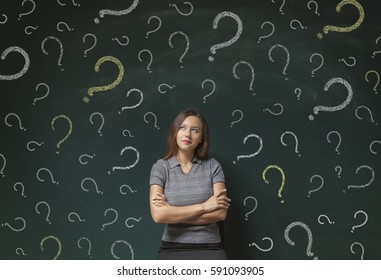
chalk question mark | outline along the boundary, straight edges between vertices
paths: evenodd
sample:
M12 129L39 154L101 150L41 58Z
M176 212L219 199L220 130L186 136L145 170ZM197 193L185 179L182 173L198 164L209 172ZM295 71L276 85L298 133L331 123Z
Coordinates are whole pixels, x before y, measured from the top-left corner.
M15 113L10 113L8 114L7 114L4 120L6 125L9 127L13 127L13 125L8 122L8 118L12 116L13 117L17 119L18 125L20 130L25 131L26 131L26 128L23 127L22 124L20 117Z
M190 7L190 11L187 13L180 10L179 9L176 4L171 4L168 6L172 7L176 7L175 8L180 15L184 16L188 16L192 14L193 12L193 7L192 3L188 2L185 2L182 4L187 5Z
M377 87L379 85L380 81L380 76L377 71L373 70L369 70L365 75L365 80L369 83L368 75L371 73L374 73L376 76L376 82L374 87L373 88L373 92L374 90L375 94L378 94Z
M315 253L311 252L313 240L312 233L310 229L305 223L298 221L296 222L294 222L288 225L286 229L285 228L284 236L288 244L289 244L292 246L296 245L295 244L295 242L291 240L289 236L289 232L293 227L298 226L302 227L307 233L308 237L308 242L307 246L306 253L308 257L312 257L314 254ZM316 260L319 258L317 257L313 258Z
M324 185L324 180L322 176L316 174L314 175L310 178L310 183L312 183L312 181L316 178L320 179L320 186L317 188L309 191L307 196L310 197L312 192L315 192L321 189Z
M90 258L92 258L91 251L91 249L92 245L90 240L86 237L82 237L78 239L77 244L80 249L83 249L80 243L81 243L82 240L86 241L88 245L88 249L87 253Z
M44 86L46 91L44 95L40 97L36 98L33 99L33 105L35 105L38 100L42 100L46 98L49 94L50 90L49 86L45 83L38 83L35 89L37 92L41 86Z
M236 42L240 37L242 33L243 29L243 25L242 21L239 17L239 16L234 13L226 11L223 12L219 13L215 18L213 22L213 28L216 29L218 28L218 24L220 20L224 17L230 17L234 19L237 23L237 31L233 38L225 42L214 45L209 49L212 54L216 54L216 50L230 46ZM209 56L208 60L211 62L215 61L214 60L213 56Z
M58 258L60 255L62 250L62 246L61 242L57 237L53 236L47 236L43 238L40 243L40 248L43 253L44 249L44 244L46 240L51 239L55 240L57 242L58 246L58 250L56 254L53 259L54 260L58 259Z
M154 19L158 21L158 26L152 30L148 31L146 34L146 39L148 39L149 35L156 32L161 28L162 22L160 18L161 17L156 16L152 16L147 20L148 24L150 24L153 18Z
M240 114L240 118L239 116L238 120L231 122L231 127L233 127L233 124L238 123L243 119L243 112L240 110L237 109L232 112L232 116L234 117L235 113L239 113Z
M329 31L340 32L350 32L358 28L362 23L365 17L364 12L362 5L355 0L342 0L341 2L337 4L336 8L336 12L341 12L341 8L346 5L353 5L358 9L359 13L359 17L358 19L353 25L345 27L340 27L336 26L328 25L323 28L323 33L327 35ZM323 39L323 34L318 32L317 36L319 39Z
M24 16L29 15L34 12L34 11L36 7L36 5L34 1L32 0L23 0L22 5L23 7L27 1L28 2L32 3L32 6L30 10L26 12L22 13L19 14L18 20L21 20L21 17Z
M367 223L368 219L368 216L366 212L362 210L357 211L354 215L354 218L357 219L357 215L361 213L365 218L363 222L359 224L352 227L351 232L351 233L355 233L354 232L355 229L363 226Z
M87 181L93 182L91 183L93 184L97 194L99 194L103 195L103 192L98 189L98 186L95 180L91 178L87 177L88 178L84 178L81 182L81 189L85 191L86 192L90 191L84 187L84 183Z
M113 173L116 170L127 170L132 168L136 166L138 163L140 159L140 155L139 151L135 148L131 146L127 146L121 150L120 155L122 156L126 150L130 150L134 151L136 155L136 159L135 162L130 165L126 166L114 166L112 169ZM109 174L111 173L109 172L108 172Z
M61 66L61 71L65 70L62 67L62 63L61 63L63 55L63 51L64 51L63 45L59 38L58 38L54 36L48 36L43 40L41 44L41 48L44 54L46 55L50 54L45 50L45 43L49 40L53 40L57 42L59 46L60 50L60 52L58 60L58 66Z
M246 143L249 138L253 138L253 137L258 139L259 141L260 146L259 146L258 150L254 153L246 155L241 155L237 156L237 163L240 159L245 158L250 158L254 157L260 153L263 148L263 141L261 137L255 134L248 134L243 140L243 144L247 144ZM236 161L233 161L234 164L236 164Z
M23 76L28 70L30 65L30 61L28 53L23 49L17 46L10 46L12 47L8 47L6 50L5 49L1 55L1 60L5 60L9 53L13 52L17 52L21 54L23 57L25 62L23 67L18 73L11 75L0 75L0 80L12 80L17 79Z
M261 40L267 38L271 37L275 31L275 27L273 23L269 21L266 21L262 23L261 28L263 31L264 25L270 25L272 28L272 30L267 34L259 37L257 42L260 43L261 43Z
M237 75L236 70L236 68L241 64L248 66L250 70L251 74L251 81L249 85L249 90L252 91L253 91L253 85L255 77L255 72L253 67L249 62L245 61L240 61L236 63L233 68L233 74L235 78L239 80L241 78ZM252 95L255 95L255 93L252 93Z
M275 61L272 56L272 51L276 48L280 48L284 50L286 54L286 62L282 72L285 77L285 80L289 80L288 79L286 71L288 67L290 60L290 54L288 50L285 46L280 44L275 44L277 45L274 45L269 49L268 56L270 60L270 61L274 63Z
M147 119L147 116L151 115L154 119L154 126L156 129L160 129L157 125L157 119L156 115L152 112L148 112L146 113L145 113L144 117L144 121L149 124L150 123Z
M216 85L214 81L210 79L206 79L202 82L201 86L204 90L205 87L205 83L210 83L212 86L211 92L203 97L203 103L206 103L207 100L205 99L212 95L215 91L216 87Z
M106 226L107 226L111 225L117 221L118 217L118 213L115 209L111 208L109 208L105 210L104 215L106 217L108 212L110 212L110 211L114 213L114 219L110 222L102 224L102 228L100 229L104 230Z
M272 239L268 237L264 237L263 239L262 237L262 241L266 240L270 241L270 247L266 249L260 247L254 242L250 243L249 246L250 247L254 246L258 249L263 252L267 252L272 250L273 246L273 241Z
M55 129L54 124L56 120L61 118L67 121L69 125L69 128L67 133L57 144L57 149L60 149L61 144L68 139L68 138L72 132L72 123L70 119L70 118L65 115L58 115L52 119L51 125L53 132ZM56 153L59 154L59 150L57 150Z
M90 33L88 33L84 35L82 40L84 44L85 42L87 37L89 37L93 38L93 42L91 46L84 51L84 57L87 57L87 53L95 47L97 43L97 38L94 34Z
M286 134L288 134L292 135L295 140L295 153L300 157L301 155L298 150L298 146L299 144L297 136L293 132L289 131L285 131L281 136L281 142L283 146L287 146L287 145L284 141L284 139L283 139Z
M345 79L341 78L333 78L327 82L324 87L324 91L328 91L331 86L332 85L337 83L341 84L345 86L347 90L347 98L340 104L336 106L317 106L313 108L313 112L317 115L319 111L328 112L335 112L344 109L351 101L353 97L353 91L351 86ZM312 121L314 119L313 115L309 115L309 119Z
M87 94L91 97L94 93L99 92L110 90L114 88L121 82L124 75L124 69L123 65L120 60L112 56L104 56L97 61L94 68L96 72L100 72L100 66L105 62L111 62L117 65L119 72L117 77L113 82L108 85L93 87L89 88ZM87 96L83 98L83 102L88 103L90 100Z
M4 171L6 164L6 159L4 155L0 153L0 156L3 160L3 164L1 169L0 170L0 174L3 176L1 177L5 177Z
M140 97L140 99L138 103L134 105L130 106L126 106L121 108L122 113L125 110L134 109L140 106L142 103L144 99L143 92L140 90L136 88L133 88L128 91L126 95L128 99L129 95L133 92L135 92L139 93ZM120 115L120 112L119 113Z
M258 205L257 199L256 198L252 196L249 196L245 198L243 202L243 203L245 207L248 200L253 200L255 201L254 208L245 214L245 220L248 220L249 217L248 216L255 211Z
M136 8L139 3L139 0L134 0L130 7L126 9L118 11L117 10L103 9L99 11L99 14L100 18L104 18L105 15L118 16L120 16L125 15L130 13ZM97 24L101 23L99 22L101 21L97 18L95 18L94 21Z
M188 35L181 31L177 31L177 32L172 33L169 38L169 45L171 48L175 48L174 47L172 43L172 38L176 35L178 34L183 36L185 38L186 42L186 46L182 55L180 56L179 61L182 65L183 62L183 59L184 57L187 53L189 49L189 40ZM184 68L183 64L182 66L181 64L180 68Z
M50 222L49 218L51 210L50 205L45 201L42 201L38 202L35 206L35 210L37 214L41 214L41 213L39 209L40 204L41 205L45 205L47 209L47 212L45 220L50 224L51 224L51 220Z
M116 241L112 244L112 245L110 249L111 251L112 256L116 259L120 259L121 258L117 256L114 251L117 244L122 244L120 243L127 245L130 251L131 255L131 260L134 260L134 253L133 248L130 243L124 240L118 240Z
M282 194L283 188L285 184L285 175L283 169L276 165L269 165L269 166L265 168L262 174L262 177L265 183L269 184L269 182L266 178L266 174L269 169L277 169L281 174L282 182L281 180L281 185L278 191L278 197L281 198L282 198ZM284 201L283 199L279 202L284 203Z
M3 224L0 225L3 227L9 227L12 231L19 232L23 231L26 227L26 222L24 218L20 217L17 217L13 220L17 221L21 221L22 222L22 226L20 228L16 228L12 226L7 222Z
M101 123L98 129L99 136L102 136L101 128L102 130L104 123L104 118L102 114L98 112L95 112L91 114L90 119L90 123L93 125L94 124L93 119L94 116L96 115L100 116L101 120Z
M369 186L374 182L375 178L375 171L370 166L366 165L361 165L356 169L356 173L357 175L359 171L363 169L368 169L371 173L371 178L366 184L360 185L348 185L348 190L352 188L358 188L356 189L365 188ZM344 191L345 193L345 190Z

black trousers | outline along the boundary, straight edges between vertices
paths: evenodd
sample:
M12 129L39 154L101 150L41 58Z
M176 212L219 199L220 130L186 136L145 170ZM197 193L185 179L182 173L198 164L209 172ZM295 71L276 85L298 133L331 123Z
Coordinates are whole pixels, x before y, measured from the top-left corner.
M164 242L160 249L157 255L156 259L161 260L227 260L228 258L224 249L223 249L221 244L203 244L206 246L200 245L196 245L173 243Z

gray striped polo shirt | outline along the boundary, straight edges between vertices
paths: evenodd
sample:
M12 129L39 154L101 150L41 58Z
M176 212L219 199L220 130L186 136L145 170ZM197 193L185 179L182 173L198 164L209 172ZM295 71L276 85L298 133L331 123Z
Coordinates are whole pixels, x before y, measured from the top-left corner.
M223 171L218 161L213 158L206 160L195 158L191 169L187 174L182 171L181 166L176 157L174 156L167 160L160 159L152 166L150 178L150 185L156 184L164 187L164 193L169 204L173 206L183 206L202 203L208 199L213 195L213 184L219 182L224 182L225 180ZM191 243L217 243L221 242L218 226L215 222L210 224L200 225L178 224L167 224L165 227L162 240L168 242Z

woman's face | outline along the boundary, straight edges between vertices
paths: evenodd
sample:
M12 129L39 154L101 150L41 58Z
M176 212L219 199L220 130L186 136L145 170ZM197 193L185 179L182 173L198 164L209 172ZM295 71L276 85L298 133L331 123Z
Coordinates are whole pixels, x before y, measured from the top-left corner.
M179 151L189 152L193 152L196 148L202 141L202 129L203 129L201 120L195 116L188 116L183 122L178 130L176 140Z

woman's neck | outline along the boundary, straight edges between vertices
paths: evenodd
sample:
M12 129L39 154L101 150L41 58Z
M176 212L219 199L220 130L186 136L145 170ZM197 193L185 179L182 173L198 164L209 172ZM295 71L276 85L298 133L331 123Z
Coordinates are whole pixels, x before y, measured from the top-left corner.
M194 156L194 154L192 153L187 153L181 152L179 151L176 155L176 157L180 164L187 164L192 163Z

